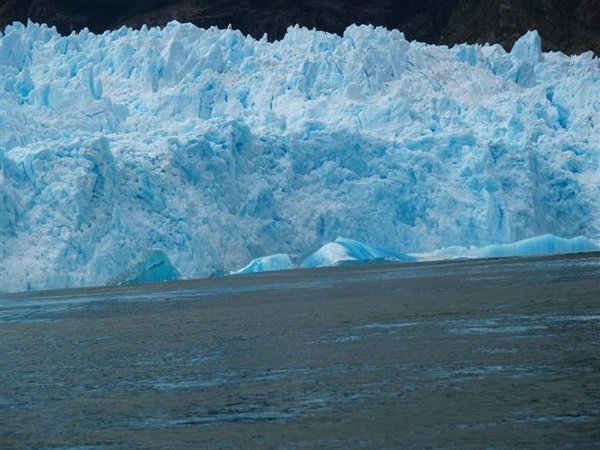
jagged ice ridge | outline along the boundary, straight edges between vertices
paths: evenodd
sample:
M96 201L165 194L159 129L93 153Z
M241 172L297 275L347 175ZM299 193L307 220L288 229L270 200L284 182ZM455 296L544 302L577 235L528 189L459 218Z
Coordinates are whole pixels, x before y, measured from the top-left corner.
M2 188L0 210L0 288L5 291L99 285L121 278L145 256L160 250L182 278L203 277L217 271L230 271L259 256L288 253L296 264L338 235L402 253L429 252L443 247L500 244L547 233L568 237L600 238L600 61L590 53L572 57L559 53L542 53L539 36L533 31L521 38L509 54L497 45L432 46L406 40L400 31L351 25L342 37L292 26L282 41L255 40L234 30L203 29L174 22L163 28L122 29L97 36L87 31L63 37L53 29L31 23L7 27L0 39L0 159Z

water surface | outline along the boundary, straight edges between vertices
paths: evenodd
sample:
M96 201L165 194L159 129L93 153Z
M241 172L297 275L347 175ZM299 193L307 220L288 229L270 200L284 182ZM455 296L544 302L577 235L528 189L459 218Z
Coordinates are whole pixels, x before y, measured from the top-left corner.
M130 287L69 290L4 296L0 302L1 343L0 392L0 433L2 448L85 449L118 448L412 448L430 447L479 448L483 447L584 448L600 445L600 253L559 257L364 266L296 271Z

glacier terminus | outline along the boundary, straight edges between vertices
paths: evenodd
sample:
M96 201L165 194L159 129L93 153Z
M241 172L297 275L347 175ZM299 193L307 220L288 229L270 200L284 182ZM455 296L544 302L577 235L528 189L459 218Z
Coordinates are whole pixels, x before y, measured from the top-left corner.
M600 239L600 60L590 52L575 56L542 52L539 34L529 31L509 53L498 45L461 45L450 48L407 41L401 32L368 26L350 26L342 36L291 26L282 40L255 39L232 29L203 28L171 21L165 28L122 29L97 35L86 30L63 37L54 28L32 23L8 26L0 38L0 235L0 280L2 292L103 285L115 282L207 277L213 273L334 264L364 256L402 261L425 255L479 257L563 250L594 250Z

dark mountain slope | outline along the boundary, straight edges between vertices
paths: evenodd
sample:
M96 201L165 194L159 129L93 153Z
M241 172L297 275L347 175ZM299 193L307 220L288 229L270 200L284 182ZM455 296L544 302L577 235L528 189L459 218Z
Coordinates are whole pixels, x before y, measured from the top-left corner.
M590 50L600 55L600 0L372 0L368 2L353 0L268 0L264 1L248 0L235 1L231 0L0 0L0 28L17 20L22 21L31 20L55 25L63 34L86 27L95 32L118 28L123 25L139 27L143 24L162 25L174 19L184 22L192 22L202 27L215 26L225 27L229 24L258 38L266 32L272 40L282 37L287 27L296 23L340 34L351 23L369 23L402 30L408 38L433 43L452 44L464 42L497 42L509 49L516 39L530 28L540 30L546 50L560 50L570 54Z
M529 29L537 29L542 37L545 50L560 50L566 53L580 53L589 49L600 55L600 0L458 0L449 20L441 33L439 42L452 44L462 42L493 42L502 44L506 48L511 48L517 38Z

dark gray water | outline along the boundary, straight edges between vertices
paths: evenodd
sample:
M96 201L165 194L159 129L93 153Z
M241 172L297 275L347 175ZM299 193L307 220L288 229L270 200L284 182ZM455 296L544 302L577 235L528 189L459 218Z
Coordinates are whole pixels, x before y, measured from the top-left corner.
M131 287L72 290L4 296L0 302L0 441L2 448L82 449L121 448L478 448L588 448L600 446L600 253L561 257L369 266L281 272L261 275Z

